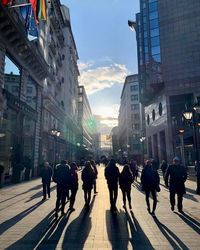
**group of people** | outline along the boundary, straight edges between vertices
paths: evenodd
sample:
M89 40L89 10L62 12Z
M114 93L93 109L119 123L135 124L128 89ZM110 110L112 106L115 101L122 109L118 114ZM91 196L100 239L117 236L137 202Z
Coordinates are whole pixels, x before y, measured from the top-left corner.
M69 210L74 211L74 204L78 187L78 173L77 175L78 168L75 162L69 164L65 161L61 161L61 164L57 165L53 172L48 162L45 162L41 175L42 175L43 191L43 200L45 200L47 195L50 199L50 189L51 177L57 184L57 198L56 203L55 216L58 217L58 211L61 204L61 213L63 215L67 198L69 201ZM131 198L131 191L132 183L138 178L138 169L137 162L132 160L124 165L121 172L120 172L115 160L111 159L105 168L105 177L107 181L110 199L110 207L111 211L115 212L117 211L116 204L118 193L118 185L122 191L123 201L123 206L126 210L126 201L128 200L129 209L132 209ZM175 196L177 193L177 205L179 213L183 213L183 207L182 203L185 192L185 182L187 178L187 169L180 164L180 160L178 157L174 157L172 165L161 167L164 174L164 179L166 187L169 187L171 210L174 211L175 207ZM160 192L160 179L157 165L153 161L147 160L141 172L141 183L142 191L144 191L148 212L154 216L157 204L157 192ZM94 187L94 194L97 194L96 185L96 181L98 173L95 161L86 161L82 170L81 177L83 183L82 188L84 192L85 207L89 208L92 190ZM153 205L151 210L150 203L150 194L152 195L153 201Z

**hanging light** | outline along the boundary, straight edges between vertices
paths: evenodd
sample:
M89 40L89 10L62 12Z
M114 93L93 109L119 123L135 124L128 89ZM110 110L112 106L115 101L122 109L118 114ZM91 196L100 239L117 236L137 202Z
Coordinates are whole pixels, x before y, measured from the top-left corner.
M183 115L186 120L191 120L193 115L192 111L185 111L184 110Z

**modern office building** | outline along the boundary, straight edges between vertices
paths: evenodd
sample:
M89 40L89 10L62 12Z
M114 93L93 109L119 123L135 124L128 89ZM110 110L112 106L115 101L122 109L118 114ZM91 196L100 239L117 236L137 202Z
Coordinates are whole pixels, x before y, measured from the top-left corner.
M192 107L200 93L200 44L198 38L200 34L200 20L199 16L200 6L200 2L195 0L188 1L186 0L177 1L173 0L140 0L140 12L136 16L136 22L129 22L129 25L133 27L136 31L138 50L138 60L140 93L140 99L145 107L146 137L148 157L155 158L158 162L164 159L171 162L174 155L179 155L186 164L193 164L195 159L194 152L198 147L199 135L199 131L197 128L196 145L195 142L195 135L192 131L192 127L187 125L183 118L182 114L186 104L188 109ZM181 136L178 130L184 126L184 132Z
M131 75L126 77L121 96L120 108L119 113L119 119L118 117L119 123L118 127L119 133L119 151L123 157L133 158L140 161L141 152L140 143L140 139L142 126L141 121L141 106L139 98L139 88L138 75Z

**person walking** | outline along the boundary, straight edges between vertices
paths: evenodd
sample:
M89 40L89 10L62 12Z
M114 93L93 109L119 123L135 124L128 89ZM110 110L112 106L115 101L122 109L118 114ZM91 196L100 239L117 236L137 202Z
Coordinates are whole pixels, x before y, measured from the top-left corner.
M57 165L54 174L53 179L57 184L57 196L55 213L55 217L57 218L60 204L61 202L61 215L64 215L64 211L66 200L67 195L69 192L69 191L71 184L72 177L71 176L70 166L69 166L64 159L63 161L62 159L61 164Z
M171 210L174 211L175 201L175 194L177 194L178 204L177 203L178 211L181 213L183 213L183 206L182 204L183 200L183 196L186 192L185 186L185 182L187 178L187 171L185 167L181 165L180 164L180 160L176 155L173 160L173 164L168 166L165 176L165 184L168 188L169 186L170 196Z
M95 173L94 186L94 194L97 194L98 193L96 189L96 181L98 176L98 172L96 164L94 160L92 160L91 163L92 167L93 166Z
M130 169L132 173L133 177L133 181L136 180L137 182L138 173L138 169L137 162L135 160L131 160L130 163Z
M42 179L43 191L43 200L46 200L47 193L48 194L48 198L50 198L50 185L53 172L51 166L50 168L49 162L44 162L44 167L42 168L41 175Z
M155 216L155 212L157 204L157 190L159 193L160 189L159 185L160 183L160 179L157 170L152 167L151 161L147 160L146 163L146 164L142 171L141 176L142 189L145 193L145 195L147 207L148 212L152 214L152 216ZM153 200L153 206L152 211L151 213L150 204L149 198L151 192Z
M195 161L195 168L197 179L197 186L196 193L199 194L200 194L200 163L197 161Z
M111 210L115 212L117 211L116 204L118 194L118 190L119 174L120 176L119 170L114 159L111 159L107 166L106 165L105 172L105 177L107 180L108 187L109 191L110 199Z
M160 167L162 171L163 175L163 180L165 180L165 174L168 166L165 160L163 160Z
M74 162L70 164L71 178L71 183L70 188L71 192L70 201L69 209L72 211L76 210L73 208L74 204L78 188L78 176L77 171L78 173L78 168L76 164L76 162L75 164Z
M82 187L84 191L85 207L88 208L89 208L89 206L91 198L91 191L93 187L95 178L95 171L93 167L90 162L91 161L86 161L84 165L86 165L85 166L82 172L82 177L83 185Z
M119 176L119 181L120 189L122 190L123 200L123 206L126 210L126 197L127 197L129 204L129 208L132 209L131 200L131 185L133 181L133 177L132 173L128 164L125 164L122 171Z

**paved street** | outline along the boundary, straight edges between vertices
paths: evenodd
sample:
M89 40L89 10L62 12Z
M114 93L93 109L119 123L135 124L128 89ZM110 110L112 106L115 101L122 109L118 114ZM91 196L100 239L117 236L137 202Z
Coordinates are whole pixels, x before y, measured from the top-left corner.
M55 185L52 182L52 193L51 198L42 203L42 188L40 179L30 181L15 185L7 186L0 190L0 249L18 249L22 250L37 249L138 249L200 249L200 196L195 195L195 183L191 181L187 181L187 195L185 195L184 206L185 215L181 215L176 212L171 212L168 198L169 194L162 181L161 187L161 191L158 195L159 202L156 213L157 217L153 218L147 211L143 193L141 192L139 182L136 182L132 190L132 199L133 211L125 211L122 207L122 197L120 191L117 203L118 211L115 216L110 212L109 199L106 182L104 178L104 168L99 166L99 177L97 182L98 196L93 196L90 211L85 211L84 206L83 192L81 188L82 182L79 177L80 186L75 204L76 210L70 214L68 213L63 217L55 221L54 216L54 211L56 195ZM66 212L68 207L67 203Z

